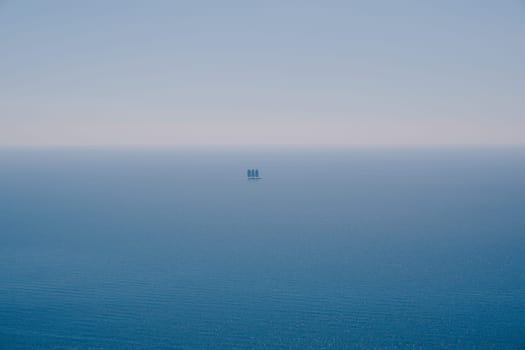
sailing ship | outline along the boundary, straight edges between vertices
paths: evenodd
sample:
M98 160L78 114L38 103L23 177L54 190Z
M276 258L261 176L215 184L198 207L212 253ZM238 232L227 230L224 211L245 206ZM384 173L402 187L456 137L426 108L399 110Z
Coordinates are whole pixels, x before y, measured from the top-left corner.
M257 179L261 179L258 169L248 169L247 172L247 176L249 180Z

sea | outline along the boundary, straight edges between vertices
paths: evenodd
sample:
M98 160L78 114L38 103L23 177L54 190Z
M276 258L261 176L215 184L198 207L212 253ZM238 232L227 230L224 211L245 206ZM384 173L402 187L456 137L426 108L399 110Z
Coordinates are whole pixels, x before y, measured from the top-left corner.
M525 349L525 147L236 147L149 147L4 148L0 150L0 349L88 350L152 349ZM259 169L262 180L247 180L247 169Z

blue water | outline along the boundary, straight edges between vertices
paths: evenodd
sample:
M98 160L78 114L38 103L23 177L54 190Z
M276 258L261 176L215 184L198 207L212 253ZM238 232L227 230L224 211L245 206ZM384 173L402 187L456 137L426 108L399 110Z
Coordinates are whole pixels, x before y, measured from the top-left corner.
M274 149L3 149L0 153L0 349L413 349L525 349L525 148L428 149ZM263 180L249 182L245 177L247 168L260 168Z

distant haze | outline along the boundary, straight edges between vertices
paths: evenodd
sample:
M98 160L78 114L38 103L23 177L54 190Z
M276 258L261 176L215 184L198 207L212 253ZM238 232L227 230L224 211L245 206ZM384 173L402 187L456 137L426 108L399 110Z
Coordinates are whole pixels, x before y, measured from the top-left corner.
M365 1L132 1L0 0L0 146L22 145L80 145L335 144L347 145L407 144L525 144L525 5L517 0Z

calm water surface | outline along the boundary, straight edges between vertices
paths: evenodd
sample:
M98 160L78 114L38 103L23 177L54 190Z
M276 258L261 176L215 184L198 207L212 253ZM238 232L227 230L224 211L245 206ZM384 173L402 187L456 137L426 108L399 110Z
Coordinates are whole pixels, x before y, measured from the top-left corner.
M301 149L229 149L10 149L0 150L0 349L455 349L525 349L525 149L495 148L491 149ZM265 179L248 182L245 170L257 166Z

